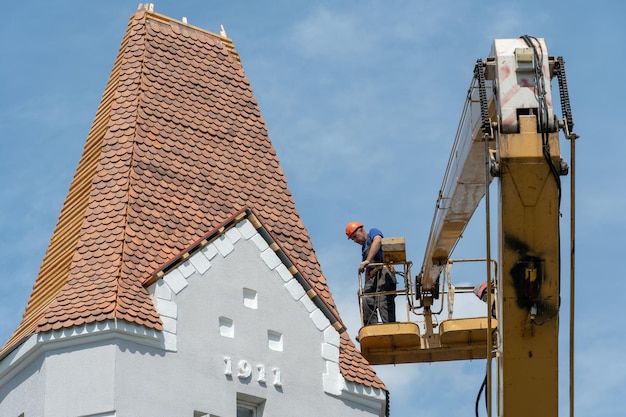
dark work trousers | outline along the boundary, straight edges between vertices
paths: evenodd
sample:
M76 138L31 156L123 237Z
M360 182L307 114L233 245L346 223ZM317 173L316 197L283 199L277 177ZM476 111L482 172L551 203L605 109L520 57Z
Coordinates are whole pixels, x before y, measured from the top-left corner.
M372 293L390 291L396 291L396 283L395 274L386 267L380 268L380 267L373 271L366 271L366 280L363 291L362 304L363 322L364 326L378 323L378 313L383 323L396 322L395 311L395 300L396 294L380 295L367 295Z

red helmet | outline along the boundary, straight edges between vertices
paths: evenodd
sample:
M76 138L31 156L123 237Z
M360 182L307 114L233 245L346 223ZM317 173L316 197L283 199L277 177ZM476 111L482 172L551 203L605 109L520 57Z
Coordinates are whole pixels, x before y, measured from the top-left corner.
M360 228L364 227L363 226L361 223L357 222L351 222L347 224L345 231L348 238L350 238L354 233L354 232Z

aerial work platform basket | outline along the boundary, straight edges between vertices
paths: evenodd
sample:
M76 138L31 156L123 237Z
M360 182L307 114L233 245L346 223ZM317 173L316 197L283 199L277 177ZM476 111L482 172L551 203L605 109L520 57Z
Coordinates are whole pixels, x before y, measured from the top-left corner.
M487 347L488 333L488 320L486 316L481 318L466 318L445 320L440 323L438 333L427 334L421 335L419 326L413 322L384 323L365 326L360 329L358 337L363 355L372 365L446 361L460 360L483 359L487 358ZM492 330L497 324L496 319L491 319L491 326Z
M411 262L406 261L404 238L384 238L382 242L383 256L383 265L397 274L404 277L404 287L390 293L406 296L406 321L365 325L359 330L358 338L363 356L373 365L464 360L485 359L492 350L493 340L489 333L498 326L495 317L452 318L451 309L455 292L471 292L473 287L454 287L450 282L449 275L452 262L478 261L476 259L451 261L445 269L443 285L448 282L448 296L449 318L438 323L433 323L433 316L441 312L432 312L429 305L425 310L423 329L415 322L409 320L411 313L424 306L415 306L416 292L411 282ZM390 291L363 294L363 281L359 273L359 300L360 306L365 296L388 295Z

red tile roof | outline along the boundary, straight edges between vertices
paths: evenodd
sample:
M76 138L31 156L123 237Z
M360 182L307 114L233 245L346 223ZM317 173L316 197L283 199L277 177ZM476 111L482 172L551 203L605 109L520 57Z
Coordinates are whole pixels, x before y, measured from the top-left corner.
M6 353L31 334L116 318L160 331L162 324L143 282L161 267L177 257L194 242L242 209L249 206L333 315L339 319L335 304L305 228L297 211L247 78L232 43L229 39L140 8L131 18L78 167L42 264L21 324L0 353ZM345 380L385 389L384 385L344 331L341 336L340 367Z

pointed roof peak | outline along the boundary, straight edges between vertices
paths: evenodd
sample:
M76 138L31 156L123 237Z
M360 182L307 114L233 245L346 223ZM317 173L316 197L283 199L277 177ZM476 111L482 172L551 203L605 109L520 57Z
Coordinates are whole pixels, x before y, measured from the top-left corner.
M154 3L140 3L136 12L135 16L140 19L147 15L150 18L170 25L176 31L181 31L187 28L190 30L219 38L234 57L240 62L240 58L238 53L236 50L232 41L227 35L224 25L221 24L219 34L204 29L193 25L189 23L187 17L184 16L179 20L174 19L165 15L160 14L155 11Z

